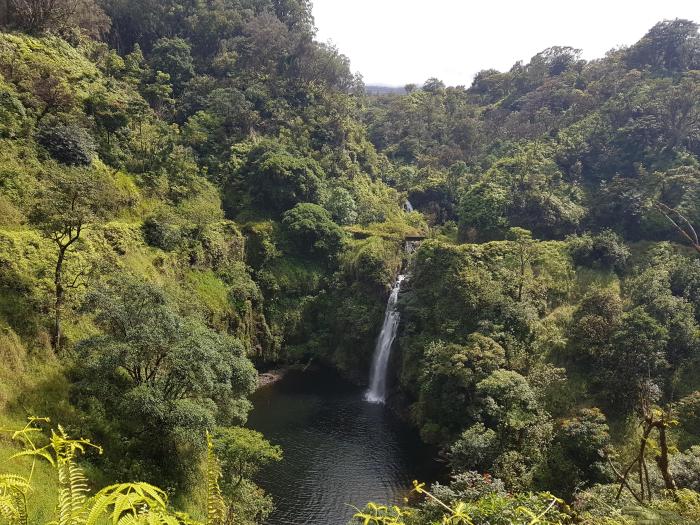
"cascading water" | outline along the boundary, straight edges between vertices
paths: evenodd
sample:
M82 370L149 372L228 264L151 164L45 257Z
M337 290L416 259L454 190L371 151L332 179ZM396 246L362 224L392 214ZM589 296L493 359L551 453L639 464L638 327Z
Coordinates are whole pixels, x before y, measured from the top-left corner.
M405 211L409 213L414 211L414 208L411 202L407 199L406 198L404 205L404 207Z
M396 336L400 318L400 314L397 308L398 297L402 283L406 275L399 275L393 287L387 303L383 325L377 342L370 377L370 385L365 397L368 402L384 404L385 400L386 392L387 369L392 345Z

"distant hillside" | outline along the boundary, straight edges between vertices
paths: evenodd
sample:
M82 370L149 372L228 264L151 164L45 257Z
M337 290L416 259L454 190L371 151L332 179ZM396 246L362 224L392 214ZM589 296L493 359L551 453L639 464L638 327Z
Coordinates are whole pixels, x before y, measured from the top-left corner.
M397 86L375 85L367 85L365 88L367 95L376 95L399 94L405 94L405 86Z

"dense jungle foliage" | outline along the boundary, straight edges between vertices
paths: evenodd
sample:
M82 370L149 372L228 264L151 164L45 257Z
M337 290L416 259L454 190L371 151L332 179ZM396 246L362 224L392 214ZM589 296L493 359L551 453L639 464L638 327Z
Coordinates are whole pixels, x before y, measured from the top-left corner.
M388 292L402 267L410 273L399 299L401 322L393 357L391 407L416 425L424 441L437 445L450 467L452 483L415 488L425 501L403 509L371 505L356 515L359 523L441 523L698 523L700 516L700 244L693 225L700 225L700 34L694 21L660 21L638 42L590 62L568 47L551 47L505 72L482 70L469 87L447 87L436 78L398 93L369 96L347 60L334 46L317 41L309 0L10 0L0 3L0 407L0 428L21 428L27 416L48 416L66 428L49 435L40 420L0 439L4 476L0 478L0 522L86 525L92 509L121 523L262 523L274 504L252 480L258 467L281 458L281 450L244 426L259 370L277 364L320 362L356 381L365 380ZM75 468L81 496L70 504L61 488ZM412 255L404 251L405 238L425 239Z

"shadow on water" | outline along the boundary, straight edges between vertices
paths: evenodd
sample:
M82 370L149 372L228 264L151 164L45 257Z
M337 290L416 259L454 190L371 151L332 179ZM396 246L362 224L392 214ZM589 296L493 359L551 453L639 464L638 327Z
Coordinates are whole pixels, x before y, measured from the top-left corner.
M267 525L346 525L355 511L350 505L361 507L368 501L399 504L410 488L412 479L431 480L439 478L444 468L434 459L434 451L422 444L415 430L401 421L383 405L367 403L364 399L364 391L346 382L333 373L326 371L302 372L293 370L280 381L260 389L253 397L254 407L248 426L262 432L267 439L283 448L284 460L262 471L256 481L274 498L277 509L267 521Z

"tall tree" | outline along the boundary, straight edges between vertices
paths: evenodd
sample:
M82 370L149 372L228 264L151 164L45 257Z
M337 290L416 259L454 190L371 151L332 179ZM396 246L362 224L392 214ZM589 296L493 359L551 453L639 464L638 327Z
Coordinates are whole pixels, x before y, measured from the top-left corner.
M85 272L78 270L70 281L66 281L66 263L69 255L81 238L87 225L98 221L105 216L108 206L110 186L106 178L88 168L66 168L54 170L48 173L43 187L38 191L35 203L30 215L31 222L56 246L56 256L54 270L54 308L52 335L52 345L55 352L60 352L61 348L63 311L66 300L67 290L77 287Z

